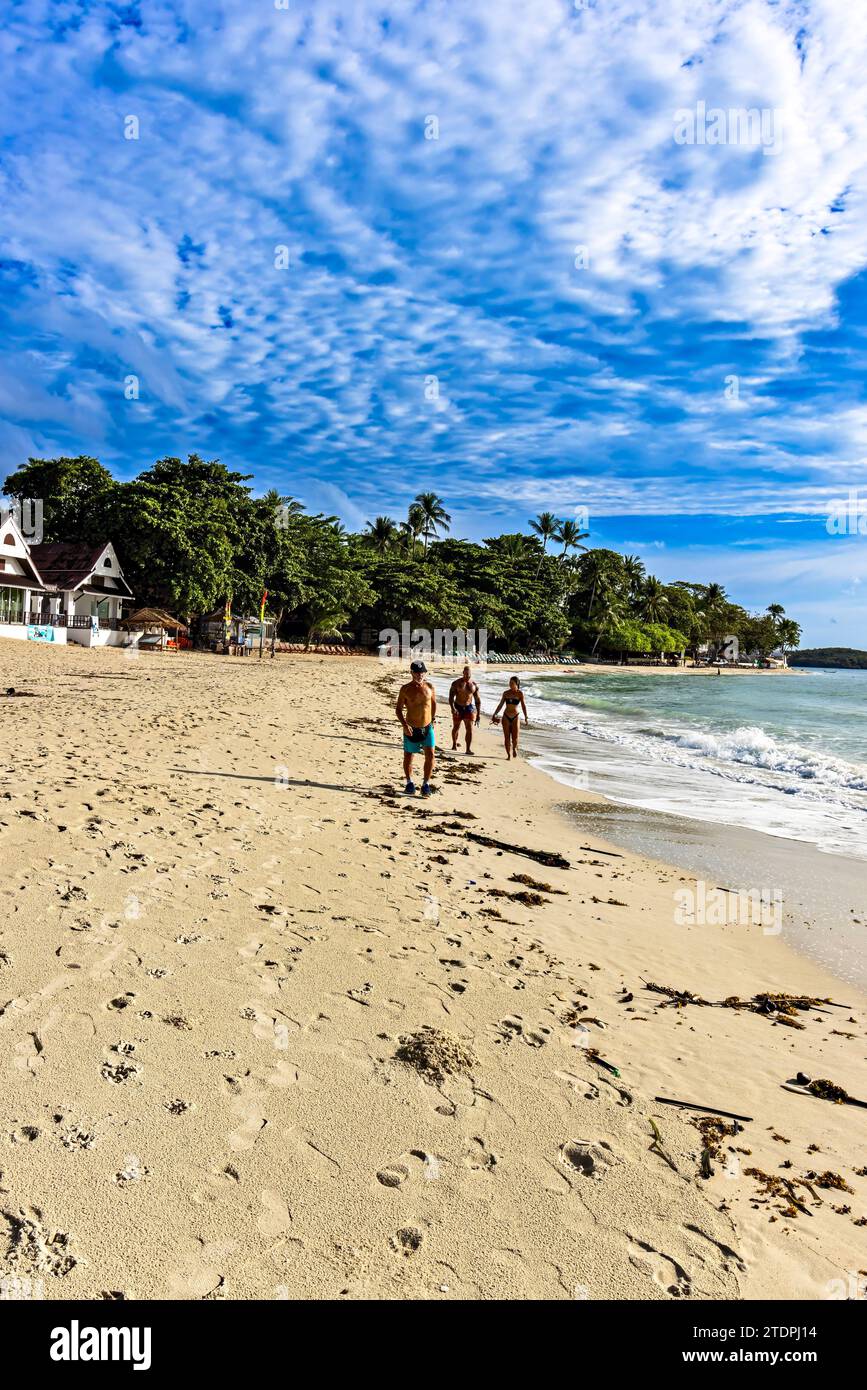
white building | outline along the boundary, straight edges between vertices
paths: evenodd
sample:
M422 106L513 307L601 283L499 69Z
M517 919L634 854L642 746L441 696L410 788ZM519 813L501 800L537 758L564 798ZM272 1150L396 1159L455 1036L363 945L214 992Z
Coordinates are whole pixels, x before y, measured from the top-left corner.
M111 542L55 542L28 546L11 515L0 524L0 637L59 643L73 641L85 646L120 645L130 640L129 635L118 628L125 601L128 605L133 598Z

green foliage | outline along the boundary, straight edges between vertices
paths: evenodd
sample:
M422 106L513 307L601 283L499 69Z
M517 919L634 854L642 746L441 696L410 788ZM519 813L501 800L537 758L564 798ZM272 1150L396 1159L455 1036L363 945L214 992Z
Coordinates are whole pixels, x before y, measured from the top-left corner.
M817 667L837 669L854 669L867 670L867 651L849 648L831 647L815 649L804 649L796 652L789 658L790 666Z
M257 612L263 590L268 589L268 610L308 638L369 629L411 627L487 630L489 647L516 650L571 648L611 655L677 652L736 635L744 655L797 646L801 628L775 603L762 615L751 615L730 601L720 585L682 582L667 585L646 572L640 558L605 549L587 549L578 524L545 511L529 523L532 534L505 534L476 543L449 537L450 517L437 493L419 493L403 521L378 515L361 534L347 535L335 517L308 514L300 503L272 492L253 498L246 476L192 453L186 460L165 457L130 482L118 482L93 458L32 459L6 479L4 492L15 497L43 499L45 540L113 539L137 603L160 605L186 617L215 610L231 597L235 612ZM562 547L549 555L549 540Z
M43 460L30 458L27 463L6 478L3 489L6 494L19 500L41 500L43 505L43 540L47 542L74 539L98 541L106 535L113 512L113 504L119 486L108 471L93 457L79 456Z

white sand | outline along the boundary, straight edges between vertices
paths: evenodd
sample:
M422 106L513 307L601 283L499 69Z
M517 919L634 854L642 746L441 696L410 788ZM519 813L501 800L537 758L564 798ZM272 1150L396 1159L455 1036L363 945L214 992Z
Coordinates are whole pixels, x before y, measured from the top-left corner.
M36 695L3 700L5 744L0 782L0 1066L0 1274L43 1280L45 1297L276 1298L511 1298L828 1297L829 1283L863 1267L867 1205L867 1111L786 1092L781 1084L798 1071L831 1078L866 1099L864 1002L760 929L675 926L671 902L681 874L633 855L609 857L554 809L569 794L522 761L506 764L499 735L482 731L478 759L441 760L433 802L368 794L372 787L402 785L393 673L374 660L298 656L264 660L40 648L3 641L0 681ZM803 1031L729 1009L663 1007L641 978L718 999L770 989L840 997L851 1009L801 1015ZM700 1135L685 1115L653 1101L656 1094L680 1097L754 1116L709 1181L699 1177ZM429 1025L463 1041L471 1055L467 1071L432 1082L397 1057L401 1039ZM855 1193L795 1188L807 1211L789 1217L744 1171L749 1165L793 1179L811 1170L840 1172ZM566 855L573 867L557 870L466 842L463 828ZM519 890L518 872L563 890L534 908L489 893ZM588 1036L622 1073L617 1079L593 1063L565 1018L583 1008ZM673 1166L655 1149L652 1119Z

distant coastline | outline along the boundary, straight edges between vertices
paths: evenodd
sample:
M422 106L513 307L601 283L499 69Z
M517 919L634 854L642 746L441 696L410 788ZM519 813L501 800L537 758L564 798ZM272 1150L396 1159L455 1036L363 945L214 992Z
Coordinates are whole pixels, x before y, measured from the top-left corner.
M791 666L851 670L858 669L867 670L867 651L843 647L829 647L831 648L806 649L790 653L789 662Z

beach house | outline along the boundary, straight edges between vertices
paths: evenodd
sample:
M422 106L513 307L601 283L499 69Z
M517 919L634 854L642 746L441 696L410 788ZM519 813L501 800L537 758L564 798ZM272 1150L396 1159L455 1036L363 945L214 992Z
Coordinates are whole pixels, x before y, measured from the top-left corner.
M124 603L130 604L133 597L111 542L52 542L28 545L11 514L0 523L0 636L43 642L74 642L85 646L120 645L130 639L119 627Z

